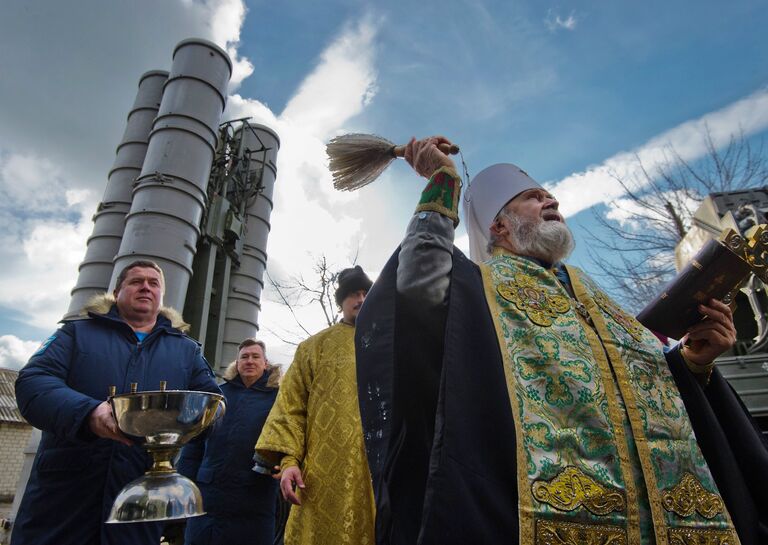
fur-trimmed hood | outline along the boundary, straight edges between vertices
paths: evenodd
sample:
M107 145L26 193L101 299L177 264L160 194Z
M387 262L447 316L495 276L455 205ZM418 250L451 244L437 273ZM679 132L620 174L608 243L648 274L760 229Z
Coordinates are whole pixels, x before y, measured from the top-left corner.
M92 296L80 312L81 316L87 316L89 312L100 314L108 314L112 306L116 303L114 296L108 293L103 293ZM180 312L170 307L163 306L158 313L169 320L174 328L186 333L191 326L185 322Z
M268 371L269 375L266 386L270 388L278 388L282 373L282 366L267 363L266 371ZM222 376L225 380L230 381L238 376L237 363L235 360L227 366Z

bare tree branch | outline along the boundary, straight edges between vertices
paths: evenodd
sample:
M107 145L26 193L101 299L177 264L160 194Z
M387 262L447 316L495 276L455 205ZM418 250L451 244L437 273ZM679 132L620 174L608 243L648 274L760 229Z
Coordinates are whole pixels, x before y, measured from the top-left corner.
M285 343L293 346L297 346L303 339L293 340L289 338L282 335L282 334L271 328L264 326L264 329L273 335L281 341Z
M306 337L313 335L300 319L296 309L309 307L321 312L325 323L330 326L338 322L339 315L335 299L335 290L338 272L342 268L330 262L325 254L320 254L315 259L311 278L307 279L301 274L284 279L278 280L267 272L267 279L276 294L276 302L288 308L299 330L296 332L280 333L273 330L268 330L281 340L294 346L299 343L290 338ZM356 265L360 249L359 244L352 258L352 265Z
M298 318L294 310L295 303L290 303L284 292L286 288L282 285L274 280L271 276L267 270L267 276L270 283L273 287L277 293L283 305L288 308L297 325L307 334L307 336L311 335Z
M718 148L707 126L702 135L706 151L705 156L697 161L685 160L671 144L664 152L665 158L660 164L649 169L636 154L638 168L636 177L626 178L614 172L610 173L625 191L624 197L611 203L612 215L595 212L596 229L588 232L590 259L597 275L603 277L611 290L621 294L633 310L638 310L654 297L675 274L674 248L685 236L692 224L693 215L704 197L711 193L727 192L766 185L768 181L768 159L764 153L762 140L757 144L749 142L742 132L732 135L726 145Z

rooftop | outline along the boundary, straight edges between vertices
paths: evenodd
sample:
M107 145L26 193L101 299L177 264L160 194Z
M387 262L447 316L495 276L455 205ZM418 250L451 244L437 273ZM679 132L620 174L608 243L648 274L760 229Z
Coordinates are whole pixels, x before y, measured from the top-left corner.
M18 375L18 371L0 368L0 423L27 423L21 415L16 402L14 384Z

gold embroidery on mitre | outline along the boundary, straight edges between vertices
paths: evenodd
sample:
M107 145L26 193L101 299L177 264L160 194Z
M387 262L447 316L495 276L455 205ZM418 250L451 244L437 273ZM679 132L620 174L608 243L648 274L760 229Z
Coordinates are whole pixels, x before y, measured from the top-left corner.
M532 495L539 501L563 511L572 511L582 506L595 515L605 515L613 511L624 511L626 507L625 499L622 493L601 485L575 467L569 466L550 481L537 481L532 484Z
M571 307L570 301L567 297L551 292L538 284L534 278L521 274L515 274L513 279L500 284L497 288L498 295L512 303L530 319L534 324L544 327L552 326L553 320L557 315L566 313Z
M682 517L690 517L695 511L709 520L719 514L724 512L724 503L718 495L708 491L704 487L692 473L686 472L679 483L670 489L665 491L662 496L662 502L665 509Z
M626 330L635 341L640 342L643 336L643 328L637 320L627 314L617 305L610 300L606 295L595 289L594 298L599 307L609 315Z
M738 543L732 531L728 530L702 529L678 528L668 529L669 545L737 545Z
M536 520L536 532L535 545L627 545L627 538L625 530L619 527L593 524L582 524L542 520Z

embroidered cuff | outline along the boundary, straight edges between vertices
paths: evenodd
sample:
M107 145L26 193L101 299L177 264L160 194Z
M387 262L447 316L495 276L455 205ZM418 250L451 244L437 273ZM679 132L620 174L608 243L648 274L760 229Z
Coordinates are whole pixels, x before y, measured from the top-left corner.
M437 212L444 215L453 221L454 227L458 225L459 221L458 212L458 206L461 189L461 179L454 169L447 167L442 167L435 172L430 179L426 187L422 193L416 212L427 211Z

